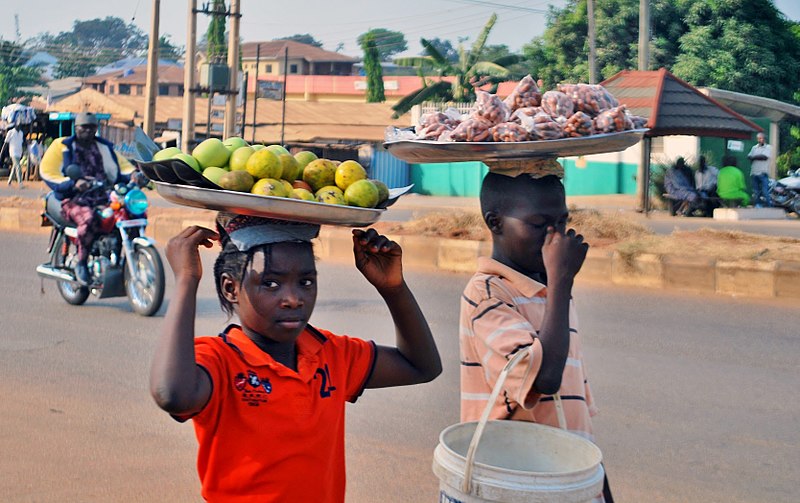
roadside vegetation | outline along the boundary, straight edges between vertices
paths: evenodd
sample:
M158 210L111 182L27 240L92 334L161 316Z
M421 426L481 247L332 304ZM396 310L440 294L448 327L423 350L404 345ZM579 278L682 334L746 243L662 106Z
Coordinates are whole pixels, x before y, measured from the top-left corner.
M644 254L667 255L680 255L717 260L800 261L800 239L787 237L762 235L736 231L719 230L704 228L694 231L675 230L670 235L657 235L625 214L572 207L570 211L570 226L577 230L593 248L614 250L628 257ZM380 222L381 231L391 235L418 235L454 239L490 241L490 235L478 212L450 211L427 214L402 223Z

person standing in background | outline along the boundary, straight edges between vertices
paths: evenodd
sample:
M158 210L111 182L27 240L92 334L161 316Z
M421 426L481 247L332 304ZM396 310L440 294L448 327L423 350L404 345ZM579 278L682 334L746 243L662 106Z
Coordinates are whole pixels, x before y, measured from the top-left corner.
M770 158L772 157L771 146L765 143L765 137L763 133L757 133L757 144L752 147L750 152L747 157L751 160L751 168L750 173L752 189L752 197L753 203L756 208L763 207L770 207L771 203L769 193L769 179L768 175Z
M16 173L18 184L18 188L23 189L22 176L21 160L23 153L24 134L16 126L12 125L6 133L3 149L7 148L12 164L11 170L9 174L8 185L10 186L13 180L14 174Z

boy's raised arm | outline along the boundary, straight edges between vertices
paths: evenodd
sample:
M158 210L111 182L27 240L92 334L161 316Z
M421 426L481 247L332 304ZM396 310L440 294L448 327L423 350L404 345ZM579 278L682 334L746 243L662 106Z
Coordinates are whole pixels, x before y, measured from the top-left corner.
M367 384L367 388L374 388L407 385L431 381L440 374L442 370L440 357L428 324L416 300L404 280L402 270L402 250L398 244L379 234L373 228L366 231L355 229L353 233L354 251L356 266L370 283L377 289L389 309L396 328L396 348L378 346L375 368Z
M560 388L570 344L569 308L574 280L582 265L588 250L588 244L583 242L583 237L571 229L564 234L551 227L548 231L542 251L547 277L547 303L541 328L538 336L542 345L543 360L533 387L540 393L548 395L556 393Z
M215 232L201 227L193 226L184 230L169 241L166 250L167 258L175 274L175 292L169 304L150 374L150 393L160 408L174 415L189 415L200 411L208 401L211 393L211 383L207 374L196 364L194 345L194 330L197 288L203 273L198 248L201 244L209 248L218 237Z

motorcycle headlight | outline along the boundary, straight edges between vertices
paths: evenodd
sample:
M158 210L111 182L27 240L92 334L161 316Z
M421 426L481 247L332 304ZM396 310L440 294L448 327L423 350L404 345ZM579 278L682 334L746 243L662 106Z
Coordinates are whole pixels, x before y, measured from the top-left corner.
M126 194L124 200L125 206L129 213L136 216L142 215L146 210L148 206L147 198L143 191L135 187Z

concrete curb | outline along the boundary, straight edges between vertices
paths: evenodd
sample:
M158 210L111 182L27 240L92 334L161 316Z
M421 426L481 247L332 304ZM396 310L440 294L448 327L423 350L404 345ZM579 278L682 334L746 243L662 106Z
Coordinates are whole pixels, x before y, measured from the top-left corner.
M590 249L578 278L593 281L609 281L613 284L760 298L800 298L800 261L725 261L706 258L644 254L628 257L614 251L599 249ZM404 235L390 236L404 248L404 265L411 267L468 273L473 271L478 257L491 255L491 244L486 242ZM186 214L162 214L154 207L149 217L148 234L158 242L164 244L186 226L195 224L213 228L216 212L196 209ZM335 227L322 227L315 253L320 259L352 263L352 241L350 229ZM41 210L7 207L0 207L0 230L49 233L49 227L41 227Z

